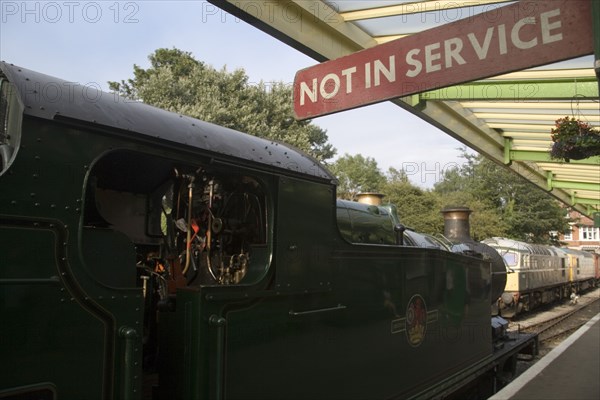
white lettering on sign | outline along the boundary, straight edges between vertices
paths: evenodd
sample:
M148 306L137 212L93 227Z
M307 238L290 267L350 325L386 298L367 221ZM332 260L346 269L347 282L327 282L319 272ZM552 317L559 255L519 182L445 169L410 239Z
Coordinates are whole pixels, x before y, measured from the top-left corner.
M445 68L449 68L452 67L452 60L456 61L459 64L465 64L466 62L460 54L463 47L463 43L461 39L457 38L453 38L444 41L445 64Z
M392 82L396 81L395 56L393 55L389 57L389 68L386 68L384 64L379 60L375 60L374 67L374 78L375 86L379 86L381 83L381 76L382 74L387 78L388 82Z
M340 80L338 76L334 73L330 73L325 76L321 82L320 87L320 91L321 96L325 99L329 99L333 97L338 93L340 86ZM326 91L327 86L334 88L329 92ZM329 81L333 81L333 85L330 84L328 85Z
M347 63L337 70L327 70L319 77L312 76L298 82L297 103L300 107L323 100L335 100L336 96L369 90L375 91L377 87L396 82L403 77L410 78L417 78L421 81L440 78L427 78L429 74L437 75L468 64L473 64L472 68L477 68L477 61L496 60L500 56L504 56L524 50L530 50L543 46L562 41L564 24L561 20L561 8L554 8L534 16L529 15L514 22L498 21L497 25L471 31L455 31L453 38L435 40L435 36L429 37L429 43L417 44L413 41L412 47L397 47L391 54L379 55L372 59L364 58L355 65Z
M317 78L312 79L312 89L305 83L307 82L301 82L300 85L300 104L301 106L305 104L305 95L308 95L309 99L313 103L317 101L317 89L316 91L317 83Z
M486 35L482 45L479 43L477 37L473 33L469 33L467 36L475 52L480 60L485 59L487 55L493 34L494 30L494 27L490 27L486 32ZM501 31L504 32L504 30Z
M342 75L346 77L346 93L351 93L352 91L352 74L356 72L357 68L356 67L352 67L347 69L342 70Z
M560 32L553 34L549 31L559 29L563 26L560 19L550 23L549 19L551 18L560 16L560 9L556 9L541 14L540 17L542 29L542 40L543 44L546 44L562 40L564 36Z
M516 23L511 32L511 38L512 42L517 48L524 49L528 49L538 45L537 38L534 38L527 42L522 41L519 36L519 32L522 27L526 24L531 24L535 25L536 22L534 17L529 17L520 20Z
M342 70L340 75L345 79L341 79L336 73L328 73L321 81L319 85L317 78L312 79L312 87L309 87L306 82L300 82L300 105L306 104L306 98L314 103L318 101L318 94L324 99L330 99L336 96L342 86L347 94L352 93L353 87L352 75L357 72L357 67L351 67ZM366 63L364 67L365 75L365 88L370 88L373 81L375 86L381 85L383 76L390 84L396 81L396 72L395 55L389 57L387 66L383 61L378 59L372 63ZM317 85L319 90L317 91Z
M405 61L411 68L406 71L405 76L413 78L424 72L429 73L442 70L441 55L441 42L429 44L424 47L424 60L418 58L421 52L420 48L411 49L407 52ZM484 60L490 55L489 51L494 35L498 38L498 54L503 55L508 53L506 33L506 27L503 23L495 27L488 27L484 38L480 38L474 33L467 33L468 42L476 53L479 60ZM561 21L554 19L560 16L560 9L555 9L540 14L540 32L543 45L562 40L562 34L559 30L562 26ZM531 49L539 44L538 37L533 37L526 40L521 35L521 31L525 25L537 25L536 17L527 17L518 20L512 28L510 34L510 41L517 49ZM443 67L447 69L453 67L452 59L461 65L468 63L461 54L464 45L462 37L447 38L443 43L444 61ZM426 67L423 72L423 61Z

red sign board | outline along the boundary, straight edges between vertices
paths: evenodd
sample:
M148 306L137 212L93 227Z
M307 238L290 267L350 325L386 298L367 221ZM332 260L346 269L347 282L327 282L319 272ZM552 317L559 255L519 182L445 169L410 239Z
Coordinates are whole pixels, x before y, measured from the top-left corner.
M294 108L297 119L304 119L333 113L399 97L568 59L593 53L591 1L547 0L543 1L523 1L460 20L317 65L297 72L294 84Z

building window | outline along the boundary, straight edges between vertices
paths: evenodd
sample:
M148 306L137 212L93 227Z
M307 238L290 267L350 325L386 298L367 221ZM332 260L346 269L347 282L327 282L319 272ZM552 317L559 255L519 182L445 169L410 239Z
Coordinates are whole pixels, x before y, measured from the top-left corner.
M569 241L573 240L573 232L571 228L569 228L569 230L564 232L564 236L563 240Z
M596 228L587 226L582 226L579 231L580 235L580 240L585 241L599 241L600 239L600 228Z

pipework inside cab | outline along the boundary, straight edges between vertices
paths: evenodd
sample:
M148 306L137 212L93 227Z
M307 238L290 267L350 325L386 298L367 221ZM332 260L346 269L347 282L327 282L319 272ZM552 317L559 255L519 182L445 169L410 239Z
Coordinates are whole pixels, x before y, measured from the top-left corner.
M235 285L255 282L266 273L268 260L267 236L268 232L267 200L263 185L258 178L224 167L186 164L145 154L128 151L114 151L100 159L91 170L85 195L84 230L105 231L120 237L125 236L135 250L135 264L130 267L135 273L137 285L144 287L145 296L153 289L161 301L167 301L178 287L200 285ZM110 277L112 286L127 287L125 276L121 285ZM114 272L123 275L122 271Z

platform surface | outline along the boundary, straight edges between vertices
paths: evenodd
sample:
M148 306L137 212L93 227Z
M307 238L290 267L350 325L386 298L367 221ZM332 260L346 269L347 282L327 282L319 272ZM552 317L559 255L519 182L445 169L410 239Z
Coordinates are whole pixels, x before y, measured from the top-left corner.
M566 339L557 347L508 385L487 400L600 400L600 314L598 314L587 323Z

